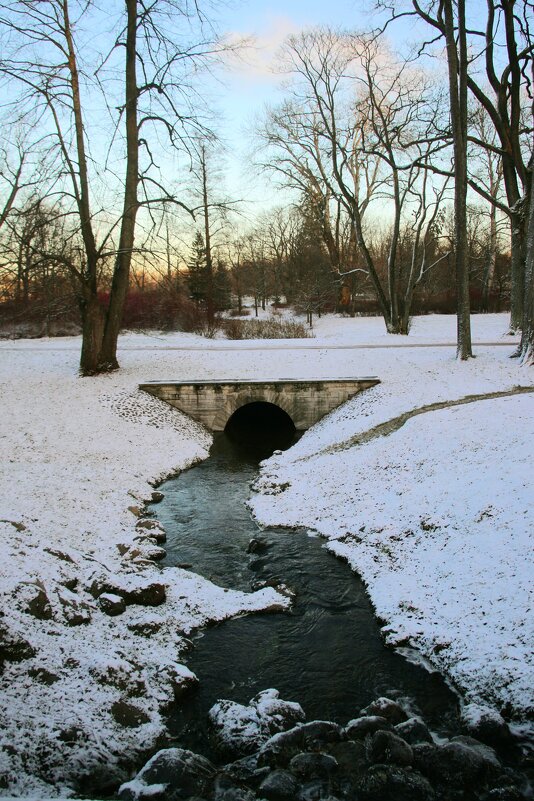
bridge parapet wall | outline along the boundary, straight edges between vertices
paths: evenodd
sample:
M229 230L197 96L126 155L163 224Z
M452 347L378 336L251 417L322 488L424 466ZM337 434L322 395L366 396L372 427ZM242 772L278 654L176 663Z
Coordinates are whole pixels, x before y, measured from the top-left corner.
M212 431L223 431L229 419L236 410L251 402L268 402L280 407L290 416L297 430L307 430L326 414L359 392L378 383L379 379L374 376L354 379L286 380L252 381L231 381L153 382L140 385L141 389L157 397L195 419Z

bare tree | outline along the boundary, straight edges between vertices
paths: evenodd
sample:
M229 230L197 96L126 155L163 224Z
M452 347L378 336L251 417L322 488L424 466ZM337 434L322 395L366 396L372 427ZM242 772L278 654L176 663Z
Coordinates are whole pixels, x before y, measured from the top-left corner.
M225 251L228 263L230 264L230 271L233 289L237 300L237 309L239 315L243 310L243 295L244 291L243 274L243 267L244 255L246 248L246 243L243 236L239 236L226 244Z
M260 305L263 311L265 311L270 292L268 247L268 243L264 231L258 227L247 235L246 240L246 257L245 264L247 275L247 283L252 293L254 305L255 315L258 318Z
M208 188L208 169L206 143L202 142L199 146L198 151L198 155L200 174L202 205L202 211L204 226L204 244L206 281L206 310L208 327L213 326L215 315L214 290L214 270L212 248L212 235L210 221L210 206Z
M491 118L499 139L503 174L511 220L512 266L511 330L521 328L523 312L523 299L525 291L525 247L529 200L531 190L527 164L532 152L532 124L525 130L523 111L524 96L528 73L526 67L534 52L530 39L529 22L532 12L531 3L519 0L504 0L498 3L493 0L487 0L486 26L478 32L484 39L485 73L490 88L489 92L476 75L468 74L467 81L470 91ZM502 40L508 61L500 71L498 65L501 60L497 50ZM525 146L525 133L530 141L530 146ZM487 148L491 148L491 142L484 142Z
M526 229L526 237L525 248L526 252L525 271L525 294L523 310L523 318L522 335L518 353L524 365L534 365L534 199L534 153L529 166L531 186L530 195L529 214ZM534 117L534 102L533 104L533 119Z
M14 330L18 330L20 325L30 324L30 330L48 336L52 335L58 325L64 328L65 323L76 322L77 312L70 272L65 268L64 257L75 260L77 251L77 232L69 229L67 216L61 214L61 209L53 206L45 200L32 196L24 206L18 206L9 217L2 238L0 273L3 297L7 303L6 311L14 326Z
M1 121L2 143L0 147L0 230L5 227L9 217L16 208L16 204L26 205L29 194L35 192L39 186L39 198L47 182L47 177L42 165L41 154L38 147L32 146L30 141L31 129L25 129L18 124L17 120L5 118ZM16 130L12 142L10 134L11 130Z
M260 139L269 145L268 160L262 155L261 166L280 175L285 185L297 190L299 195L306 195L314 205L321 223L321 233L329 254L332 270L337 273L343 269L339 236L340 216L342 205L338 198L333 196L326 179L329 167L326 155L321 147L320 138L318 131L319 121L313 119L313 111L308 104L291 101L286 101L279 108L270 110L263 125L258 132ZM372 189L374 176L367 171L365 177L367 181L369 199ZM336 208L333 222L331 209L333 203ZM362 171L366 171L370 165L365 164Z
M204 303L208 328L213 329L217 304L216 299L216 282L217 264L223 263L217 253L221 251L230 222L231 214L238 209L240 201L230 199L223 189L224 183L222 147L215 137L206 135L198 138L192 143L190 173L194 178L194 182L189 178L189 197L193 213L202 220L202 227L204 262ZM219 269L219 279L223 278L224 273Z
M372 39L343 35L327 30L316 30L289 39L286 49L288 66L295 78L295 100L270 113L261 134L274 150L269 165L287 178L289 183L308 192L316 204L333 267L340 278L359 271L369 276L389 333L406 333L409 309L418 272L415 266L411 273L409 292L403 292L399 278L399 239L403 218L414 214L419 232L415 260L423 259L423 272L429 267L422 253L426 248L437 209L444 196L444 182L439 180L434 194L430 188L431 180L424 179L424 166L433 151L441 148L441 138L433 132L435 110L430 110L431 91L423 76L410 70L407 64L398 63ZM386 281L382 279L369 242L366 220L371 204L385 208L392 221L387 261ZM350 220L354 243L360 256L360 265L348 269L340 263L339 212L334 226L330 210L333 199ZM432 211L427 205L432 196Z
M529 217L527 230L526 253L527 251L525 283L526 288L524 310L524 320L520 350L520 354L524 364L534 365L534 203L530 203ZM534 185L534 164L531 170L531 180Z
M85 254L82 266L65 259L77 282L83 330L80 370L85 375L118 368L117 342L135 247L136 224L140 209L150 210L168 202L186 206L164 186L153 146L163 130L171 147L188 146L191 134L202 128L195 106L198 99L190 94L186 71L189 64L198 64L216 52L218 45L212 38L178 42L167 34L182 20L187 28L200 11L195 0L157 0L148 6L139 0L125 0L124 11L119 13L116 37L98 63L85 59L85 52L94 52L79 36L99 12L94 3L75 0L25 0L0 3L0 23L5 45L0 67L4 79L23 88L20 100L54 138L57 169L64 178L60 190L77 217ZM91 151L91 139L102 125L93 126L85 102L95 98L95 79L103 91L110 113L118 112L106 159L95 157L107 147L100 140ZM95 203L94 181L102 171L119 196L121 209L113 220ZM106 307L99 296L99 278L103 262L112 254L114 262L112 285ZM114 5L108 12L115 15L119 9Z
M280 302L284 292L285 274L288 264L294 225L292 209L277 208L263 219L263 225L272 266L272 289L275 302Z
M532 123L525 121L525 100L533 88L528 66L532 61L534 51L530 29L533 5L527 0L486 0L486 14L479 7L476 17L464 33L455 28L454 37L458 31L463 50L468 51L462 71L462 78L472 96L486 112L494 127L498 140L498 147L489 139L485 140L475 134L468 134L469 140L499 155L502 161L503 178L507 199L507 207L502 208L510 216L512 260L511 330L518 330L522 323L525 286L526 230L531 187L527 164L532 152ZM399 14L415 13L426 21L438 35L447 41L447 26L445 11L450 6L450 0L411 0L413 11ZM475 180L469 180L469 185L490 202L496 202ZM458 0L458 13L464 8ZM449 11L454 15L454 5ZM393 19L400 13L394 12ZM483 65L482 75L479 65Z
M449 81L449 100L454 152L455 265L457 302L457 356L464 361L472 356L470 318L470 304L467 235L467 51L465 0L457 0L456 15L453 0L443 0L443 24L446 46Z
M494 281L499 245L503 223L509 226L509 216L502 197L502 159L498 151L498 145L496 133L484 108L478 105L471 114L470 127L477 139L492 145L493 149L471 143L468 155L468 166L477 183L492 201L487 201L488 232L482 281L482 311L488 311Z
M4 226L10 213L13 208L16 198L20 191L23 181L22 176L26 155L23 149L19 146L17 149L17 155L15 164L12 163L5 148L0 149L0 196L2 199L2 204L0 210L0 229Z

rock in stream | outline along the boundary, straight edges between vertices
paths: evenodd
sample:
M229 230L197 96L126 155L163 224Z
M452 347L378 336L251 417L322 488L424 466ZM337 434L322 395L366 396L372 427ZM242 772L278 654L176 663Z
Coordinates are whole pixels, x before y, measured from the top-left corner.
M209 712L212 747L222 760L231 755L234 760L218 766L203 756L181 748L165 749L154 755L133 780L121 786L118 794L121 801L294 801L471 801L516 801L528 798L529 788L523 774L503 765L495 749L470 736L459 736L437 742L423 721L409 716L401 706L385 698L377 699L344 727L329 721L305 721L304 713L298 704L280 699L278 691L271 689L262 692L245 705L226 700L219 700Z

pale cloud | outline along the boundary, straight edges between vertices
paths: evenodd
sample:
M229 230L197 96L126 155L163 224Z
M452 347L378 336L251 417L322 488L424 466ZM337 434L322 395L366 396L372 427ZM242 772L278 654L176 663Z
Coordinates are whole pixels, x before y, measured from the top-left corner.
M226 38L231 42L237 42L245 40L246 46L239 54L233 53L227 59L227 65L234 76L247 83L264 82L277 82L279 78L279 61L278 54L281 46L289 35L300 32L301 28L296 22L286 15L270 15L265 17L261 30L247 33L234 31L229 33Z

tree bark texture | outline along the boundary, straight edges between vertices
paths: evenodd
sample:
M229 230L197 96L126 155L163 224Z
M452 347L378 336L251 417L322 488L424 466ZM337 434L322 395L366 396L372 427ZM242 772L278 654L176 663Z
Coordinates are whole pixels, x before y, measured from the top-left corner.
M127 20L125 78L125 106L127 159L124 192L124 198L118 252L116 256L109 302L99 363L99 371L118 369L117 352L117 345L125 299L128 290L131 262L135 239L136 218L139 206L138 195L139 172L138 105L138 91L136 69L137 54L136 47L138 17L137 12L137 0L126 0Z
M520 344L520 354L522 363L526 365L534 365L534 199L534 153L530 162L530 186L531 186L525 247L526 252L525 269L523 320L522 340Z
M522 326L524 310L525 268L525 241L526 237L525 218L525 199L522 203L519 199L514 206L510 216L511 234L511 263L510 332L518 332Z
M458 46L456 42L453 0L443 0L449 82L450 108L454 147L455 196L454 200L455 222L455 260L457 307L457 357L465 361L472 356L471 341L467 225L467 52L465 20L465 0L458 0Z
M82 321L82 345L80 361L80 368L83 375L92 375L99 372L99 365L105 320L105 309L101 306L97 294L87 293L86 297L82 297L80 301L80 309Z

